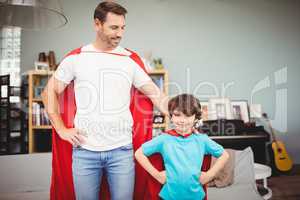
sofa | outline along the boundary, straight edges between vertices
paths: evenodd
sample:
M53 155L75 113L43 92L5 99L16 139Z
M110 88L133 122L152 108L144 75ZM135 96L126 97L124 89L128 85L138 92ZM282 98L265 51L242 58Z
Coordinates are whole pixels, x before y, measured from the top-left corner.
M222 188L214 187L208 187L208 200L232 199L233 200L263 200L262 196L258 192L256 186L254 175L254 158L252 149L249 147L241 151L237 150L236 149L235 154L234 175L233 180L233 184Z
M0 156L0 180L0 200L48 200L50 196L49 195L50 184L51 174L51 161L52 157L51 153L35 153L37 154L11 155Z
M39 154L19 155L1 156L0 159L1 164L0 167L0 175L1 179L0 186L0 199L11 200L17 200L21 199L26 200L31 200L35 199L44 200L49 199L49 194L51 171L51 153L41 153ZM258 194L255 183L254 174L254 164L253 153L250 147L249 147L242 151L235 151L234 181L232 185L222 188L208 187L208 200L232 199L233 200L262 200L263 198Z

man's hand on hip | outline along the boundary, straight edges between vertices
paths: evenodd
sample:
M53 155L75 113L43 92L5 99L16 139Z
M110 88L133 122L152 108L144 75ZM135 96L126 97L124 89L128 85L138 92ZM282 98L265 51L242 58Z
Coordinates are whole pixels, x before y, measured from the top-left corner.
M66 129L59 131L57 131L59 136L60 136L60 138L64 140L69 142L70 143L74 146L80 146L83 142L84 144L84 138L79 134L79 130L75 128L68 128L70 129Z

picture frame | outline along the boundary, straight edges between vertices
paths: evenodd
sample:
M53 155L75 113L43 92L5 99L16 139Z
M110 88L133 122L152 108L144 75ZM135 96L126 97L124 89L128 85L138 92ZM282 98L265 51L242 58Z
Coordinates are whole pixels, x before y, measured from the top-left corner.
M35 67L35 70L49 70L49 64L46 62L36 62L34 63Z
M231 101L232 110L233 114L233 119L242 120L245 122L243 123L249 123L250 121L250 117L248 105L248 101L246 100L235 100Z
M201 118L203 121L207 121L208 119L208 111L209 113L208 104L209 104L208 101L203 100L201 101L200 99L201 111Z
M208 111L208 118L209 120L228 119L233 119L232 107L231 102L229 98L211 98L210 100L209 98Z
M163 124L164 122L165 116L159 113L155 114L154 113L153 119L153 123L159 124Z

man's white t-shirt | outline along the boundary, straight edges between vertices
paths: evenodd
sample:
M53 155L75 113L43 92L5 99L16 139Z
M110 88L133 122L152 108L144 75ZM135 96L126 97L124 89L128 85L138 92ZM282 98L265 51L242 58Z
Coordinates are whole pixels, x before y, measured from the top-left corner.
M74 80L74 87L76 106L77 110L75 115L74 124L75 128L79 129L85 139L85 143L81 145L83 148L94 151L105 151L132 143L132 131L133 119L129 108L130 102L130 93L132 85L137 88L152 80L143 70L143 69L130 58L131 53L120 46L110 52L100 52L92 46L92 43L81 48L81 53L67 56L60 64L54 74L55 78L67 84Z

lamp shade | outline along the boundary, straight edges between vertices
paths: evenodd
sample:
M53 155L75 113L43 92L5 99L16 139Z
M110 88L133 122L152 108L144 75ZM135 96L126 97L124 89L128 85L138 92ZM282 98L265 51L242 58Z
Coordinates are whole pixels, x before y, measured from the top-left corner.
M63 13L61 5L59 0L0 0L0 26L15 26L20 27L24 29L36 30L47 29L53 29L61 27L67 23L67 18Z

